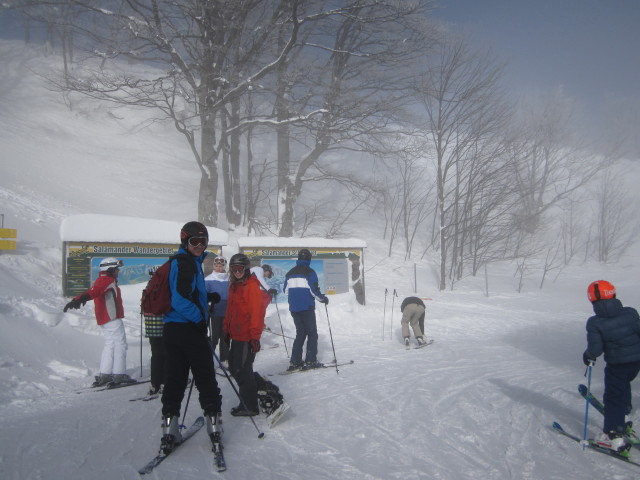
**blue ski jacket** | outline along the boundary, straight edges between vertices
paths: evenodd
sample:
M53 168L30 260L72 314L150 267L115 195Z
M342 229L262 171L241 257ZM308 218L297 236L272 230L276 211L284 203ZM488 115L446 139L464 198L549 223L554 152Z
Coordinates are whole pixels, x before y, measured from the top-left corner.
M593 308L596 315L589 318L586 325L588 345L587 349L592 358L596 358L603 353L605 361L610 364L619 364L640 361L640 318L637 311L630 307L623 307L622 303L616 298L599 300L593 303Z
M164 317L164 322L189 323L197 323L208 320L207 312L208 308L207 294L202 266L203 261L207 254L206 252L197 258L192 255L181 246L177 255L171 262L169 277L169 286L171 293L171 310Z
M317 273L310 267L311 260L297 260L296 265L286 274L283 291L288 295L289 311L296 312L315 309L315 298L322 302L326 296L320 292Z

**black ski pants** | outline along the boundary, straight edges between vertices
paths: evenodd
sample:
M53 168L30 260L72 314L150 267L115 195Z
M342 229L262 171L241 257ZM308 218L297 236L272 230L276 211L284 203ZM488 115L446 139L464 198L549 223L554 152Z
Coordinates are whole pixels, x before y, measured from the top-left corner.
M179 416L181 405L188 382L189 370L191 370L196 387L199 393L199 400L202 410L208 415L214 415L221 411L221 397L215 374L215 369L212 350L205 330L200 330L193 324L170 322L164 325L163 335L165 350L165 370L166 382L162 397L162 416Z
M250 410L258 411L257 385L253 369L253 365L255 358L255 353L252 353L249 342L246 342L233 340L230 350L229 363L229 370L235 379L238 385L240 397L246 408ZM244 407L241 402L240 407Z

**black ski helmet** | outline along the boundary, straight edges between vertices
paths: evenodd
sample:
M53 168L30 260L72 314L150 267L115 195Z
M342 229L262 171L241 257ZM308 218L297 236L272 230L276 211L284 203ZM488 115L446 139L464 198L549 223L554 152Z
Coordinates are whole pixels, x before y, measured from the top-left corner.
M298 259L301 260L311 260L312 256L311 252L307 249L300 249L298 253Z
M248 257L244 254L240 253L236 254L234 254L231 258L229 262L229 267L236 265L241 265L245 267L245 271L249 269L250 261Z
M205 237L208 239L209 237L207 228L201 223L196 221L192 221L185 224L182 228L180 232L181 245L185 247L190 237Z

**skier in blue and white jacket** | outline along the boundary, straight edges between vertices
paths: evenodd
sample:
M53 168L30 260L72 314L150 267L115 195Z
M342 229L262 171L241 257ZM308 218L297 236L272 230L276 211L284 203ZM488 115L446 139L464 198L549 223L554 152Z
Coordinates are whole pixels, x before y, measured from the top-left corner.
M293 344L290 362L289 371L305 368L319 368L322 364L317 361L317 350L318 338L315 311L315 299L326 305L329 303L328 297L320 291L316 272L310 267L312 255L308 249L301 249L298 253L298 259L295 266L285 275L284 291L288 296L289 309L293 318L296 329L296 337ZM307 342L305 362L302 362L302 352L305 339Z

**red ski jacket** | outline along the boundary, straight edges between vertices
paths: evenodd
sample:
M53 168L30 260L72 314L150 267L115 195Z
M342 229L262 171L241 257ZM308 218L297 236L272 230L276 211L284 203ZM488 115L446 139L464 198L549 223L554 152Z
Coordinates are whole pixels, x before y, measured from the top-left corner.
M264 319L266 308L264 304L259 281L253 274L245 280L230 283L227 305L226 314L224 322L224 333L230 335L231 339L241 341L259 340L264 328Z
M124 317L124 312L120 288L118 287L117 280L106 273L108 272L100 272L99 276L91 288L82 294L75 297L74 300L79 298L85 294L89 295L94 301L94 307L96 318L98 325L102 325L114 319L120 319Z

